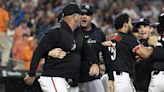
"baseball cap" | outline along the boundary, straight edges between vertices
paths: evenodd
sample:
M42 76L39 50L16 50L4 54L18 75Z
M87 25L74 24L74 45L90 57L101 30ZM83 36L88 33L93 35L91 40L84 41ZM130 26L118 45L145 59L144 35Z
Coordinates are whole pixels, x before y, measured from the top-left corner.
M81 6L81 10L82 14L92 15L94 12L94 11L92 6L88 4L84 4L82 5Z
M136 28L137 28L141 25L147 26L151 26L151 23L149 19L145 18L140 18L138 22L137 24L136 22Z
M62 13L64 17L65 16L71 15L75 13L81 14L81 11L79 6L75 3L70 3L63 9Z
M139 23L139 20L133 20L132 23L133 27L132 32L138 32L136 25Z

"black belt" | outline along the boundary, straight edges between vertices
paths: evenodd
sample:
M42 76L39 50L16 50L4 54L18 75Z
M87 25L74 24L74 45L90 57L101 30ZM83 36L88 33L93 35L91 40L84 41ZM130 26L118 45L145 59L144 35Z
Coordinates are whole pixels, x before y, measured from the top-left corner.
M161 72L159 70L154 70L153 75L157 75Z
M78 86L78 81L74 81L74 80L70 78L66 78L65 80L66 80L68 84L72 87L74 87Z
M128 73L130 76L130 73L125 71L115 71L116 73L116 75L123 75L123 72Z
M120 71L116 71L116 75L121 75L124 74Z

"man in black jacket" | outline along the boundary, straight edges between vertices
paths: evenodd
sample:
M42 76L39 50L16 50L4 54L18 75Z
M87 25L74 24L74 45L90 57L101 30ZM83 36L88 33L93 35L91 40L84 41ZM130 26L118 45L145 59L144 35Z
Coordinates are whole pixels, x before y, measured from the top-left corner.
M109 59L106 58L109 58L109 51L108 53L107 48L102 46L101 43L101 42L105 41L105 36L101 30L94 25L91 21L93 17L93 7L88 4L85 4L81 6L82 15L81 22L81 26L76 29L77 31L75 32L78 32L84 35L84 37L87 43L92 49L94 51L93 55L94 53L96 56L95 60L96 58L99 62L99 53L102 52L104 57L104 60L107 62L109 62ZM83 55L82 53L81 60L82 60L80 69L79 84L79 91L82 92L104 92L104 89L102 83L100 79L99 71L94 75L93 75L94 73L93 72L98 70L95 68L99 67L95 64L94 64L86 58L88 55L84 53ZM56 48L50 51L50 56L58 56L57 54L60 53L56 50L61 48ZM59 55L59 58L61 56L62 58L62 55Z
M135 68L136 68L135 84L135 85L137 92L148 92L148 88L151 76L151 64L153 60L152 58L148 58L150 59L142 60L137 63ZM156 37L157 38L156 36L152 34L153 32L153 28L152 28L150 20L146 18L140 18L139 21L138 20L135 24L137 25L132 27L136 27L137 30L140 36L140 40L139 38L140 43L144 45L145 46L149 46L148 42L152 37Z
M107 48L102 46L101 43L102 42L106 40L105 36L101 29L97 27L91 22L93 18L94 13L93 6L92 6L88 4L84 4L81 6L82 16L80 26L77 30L82 31L86 40L87 40L87 44L93 49L94 53L96 56L99 62L100 62L100 58L99 53L102 52L103 60L106 62L110 62L109 53L107 49ZM102 82L100 78L100 74L96 76L91 75L90 73L90 69L95 66L93 66L85 57L87 56L82 56L82 62L80 70L79 87L79 92L104 92L104 90ZM110 80L112 81L112 78L110 77L109 76Z
M41 87L43 91L44 92L78 92L78 88L77 87L79 75L79 71L81 60L81 54L84 53L88 56L87 59L93 63L97 63L96 57L92 54L92 50L91 49L84 40L84 36L79 32L73 31L78 27L80 20L81 16L80 14L81 12L77 4L73 4L71 3L66 6L63 10L62 14L63 18L63 20L60 24L53 27L47 32L44 34L39 43L35 51L34 52L31 64L29 74L25 77L24 81L25 79L26 84L31 85L35 79L35 77L36 69L41 58L45 57L45 65L44 63L42 74L38 81L39 81ZM56 58L50 56L49 57L48 52L55 48L59 48L56 50L61 53L59 54L58 54ZM69 86L75 86L75 87L71 87Z

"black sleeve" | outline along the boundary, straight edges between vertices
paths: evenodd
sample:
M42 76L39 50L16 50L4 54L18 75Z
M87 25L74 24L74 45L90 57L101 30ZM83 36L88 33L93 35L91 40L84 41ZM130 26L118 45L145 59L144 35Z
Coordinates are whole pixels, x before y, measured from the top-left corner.
M106 71L109 77L109 80L114 80L113 71L112 65L112 61L110 57L110 54L108 50L108 47L104 47L102 52L103 58L105 63Z
M91 64L95 64L93 63L99 64L98 58L96 56L93 50L87 43L86 39L84 37L83 44L81 52L81 55L84 61L89 61L90 63Z
M40 40L37 47L36 48L33 54L32 60L30 65L30 69L28 74L30 75L28 76L35 76L36 70L39 63L40 59L44 57L44 55L48 53L51 49L53 49L54 46L56 41L58 40L57 37L58 39L57 35L58 37L57 30L53 29L55 30L51 30L44 34L42 38Z
M164 47L162 46L160 47L156 47L154 48L152 56L157 59L164 60Z
M111 63L112 65L112 59L111 61L109 50L108 52L108 47L102 46L103 47L102 52L103 59L105 64L107 75L108 73L109 79L110 80L114 80L113 71ZM106 40L105 36L106 35L102 34L102 42Z

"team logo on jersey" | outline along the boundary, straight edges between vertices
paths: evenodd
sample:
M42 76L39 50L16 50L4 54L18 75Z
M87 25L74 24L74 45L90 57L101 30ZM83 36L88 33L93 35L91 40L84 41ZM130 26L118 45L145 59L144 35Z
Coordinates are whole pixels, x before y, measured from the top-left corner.
M88 35L85 35L85 39L87 40L88 45L90 45L90 46L98 41L95 40L93 39Z
M87 40L88 45L89 44L97 43L95 42L97 41L90 38Z
M85 35L85 38L89 38L90 36L89 35Z

